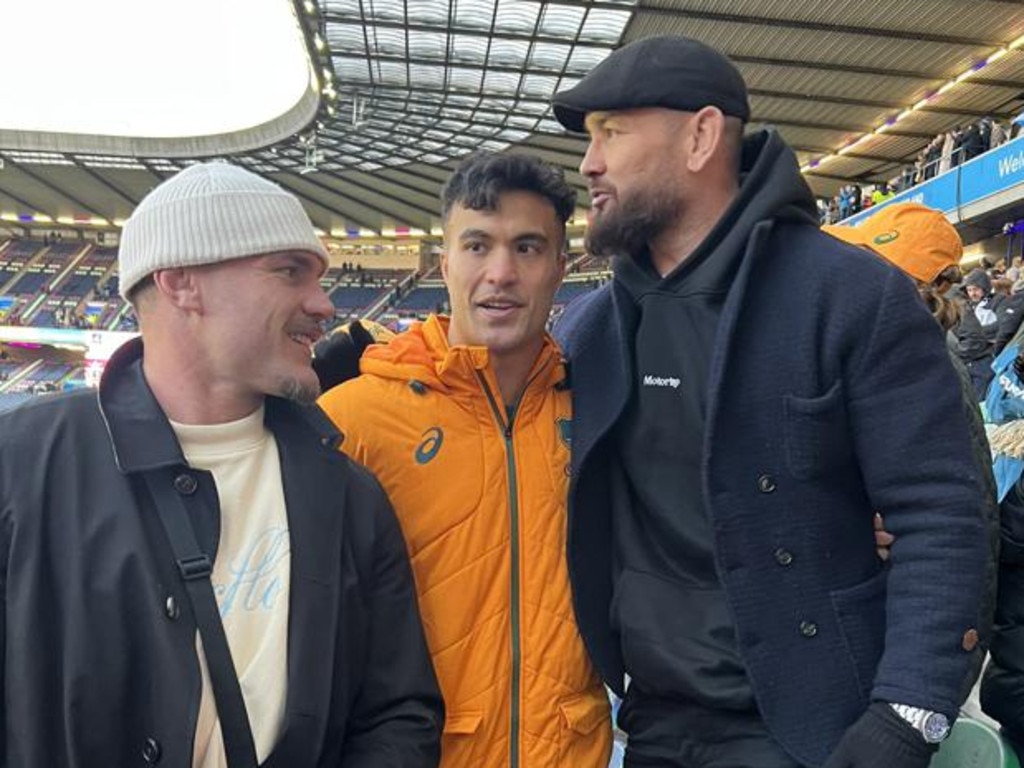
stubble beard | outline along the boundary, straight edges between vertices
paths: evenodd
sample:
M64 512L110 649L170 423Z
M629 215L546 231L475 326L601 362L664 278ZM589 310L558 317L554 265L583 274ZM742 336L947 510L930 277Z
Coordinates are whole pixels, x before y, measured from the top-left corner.
M609 213L596 213L586 230L585 247L591 255L604 257L623 256L637 259L647 250L649 243L665 231L679 222L683 212L683 203L674 190L658 189L633 193L619 200L616 206Z
M318 382L314 381L303 381L294 377L290 377L283 380L279 389L280 396L285 399L304 405L313 405L322 392Z

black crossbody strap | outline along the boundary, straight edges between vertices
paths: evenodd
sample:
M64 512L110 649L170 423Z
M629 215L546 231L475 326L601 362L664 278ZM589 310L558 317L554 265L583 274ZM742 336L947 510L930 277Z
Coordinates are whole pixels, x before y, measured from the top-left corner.
M172 469L158 476L152 472L143 473L171 545L180 575L191 603L202 641L229 768L256 768L258 764L247 712L211 582L212 563L208 555L200 549L185 504L175 487L178 472Z

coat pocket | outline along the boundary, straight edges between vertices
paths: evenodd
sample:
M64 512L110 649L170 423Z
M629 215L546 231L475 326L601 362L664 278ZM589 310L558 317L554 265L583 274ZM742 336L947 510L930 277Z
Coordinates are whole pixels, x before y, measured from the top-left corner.
M564 697L557 702L560 716L559 739L559 764L569 766L606 765L611 744L611 726L610 703L603 687L597 690Z
M841 634L852 662L858 685L866 701L870 696L878 664L884 650L886 619L886 590L888 570L884 569L872 577L854 586L832 591L830 597Z
M443 732L444 734L461 735L467 735L475 733L478 729L484 716L481 712L467 711L468 712L452 713L446 716Z
M472 768L477 765L481 764L482 756L486 754L486 745L482 744L478 732L483 721L483 713L479 711L467 710L468 711L453 712L446 714L442 737L442 763L453 768Z
M824 476L836 468L849 462L852 456L844 393L841 381L837 381L824 395L811 398L785 395L783 402L786 461L791 474L798 479L807 480Z

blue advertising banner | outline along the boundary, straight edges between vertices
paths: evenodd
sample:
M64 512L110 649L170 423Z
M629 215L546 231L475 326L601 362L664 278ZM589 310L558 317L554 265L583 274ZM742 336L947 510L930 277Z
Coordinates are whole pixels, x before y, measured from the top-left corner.
M1024 135L941 175L903 192L882 204L866 209L841 223L855 225L860 223L885 206L899 202L917 202L955 216L951 217L956 221L961 221L961 209L996 194L1024 184ZM1024 186L1020 195L1024 199Z

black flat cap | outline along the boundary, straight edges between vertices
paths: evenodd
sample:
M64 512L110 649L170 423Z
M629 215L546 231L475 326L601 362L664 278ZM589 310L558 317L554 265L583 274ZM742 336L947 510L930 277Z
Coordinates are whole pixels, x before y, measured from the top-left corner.
M661 36L635 41L613 52L572 88L555 94L552 100L554 116L567 130L584 133L584 121L587 112L659 107L691 112L710 106L718 107L724 114L748 121L750 114L746 85L735 65L720 52L698 41L680 36Z

